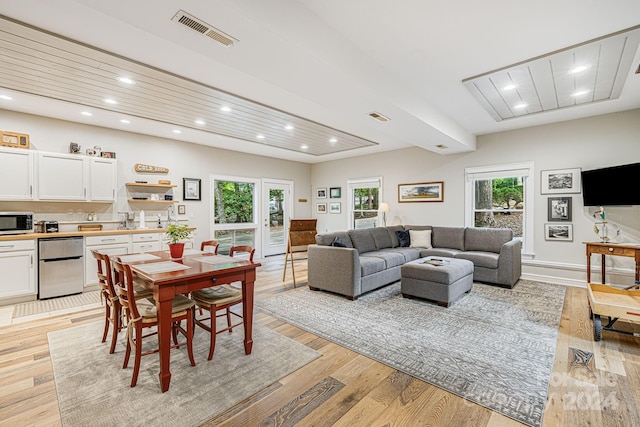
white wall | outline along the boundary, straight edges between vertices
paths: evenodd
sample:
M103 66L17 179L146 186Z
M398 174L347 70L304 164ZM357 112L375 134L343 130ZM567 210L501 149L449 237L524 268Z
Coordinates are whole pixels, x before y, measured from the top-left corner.
M209 178L211 174L216 174L258 178L270 178L295 181L294 190L294 217L308 218L311 214L311 201L310 166L307 164L247 154L167 139L120 131L9 111L0 110L0 129L29 134L31 149L52 152L67 153L70 142L80 143L83 151L96 145L100 146L102 150L115 152L118 165L118 203L102 203L0 202L0 211L28 210L38 213L37 217L64 220L69 209L98 213L100 219L118 219L117 212L145 210L147 219L160 212L166 217L166 206L160 211L149 210L152 205L140 203L128 203L129 194L124 183L142 179L154 184L160 179L169 179L178 186L174 189L174 198L186 206L186 216L190 225L197 227L196 242L210 238L209 213L212 208L211 204ZM184 177L202 179L202 201L182 201L182 181ZM137 174L133 169L135 162L170 168L168 174ZM296 202L299 198L310 200L305 203Z
M573 205L573 242L549 242L544 240L544 225L547 221L547 200L551 195L540 195L540 171L551 169L580 168L585 170L640 161L640 109L625 112L487 135L478 136L476 152L442 157L419 147L312 165L313 201L315 216L315 202L342 201L342 214L317 214L319 232L349 229L348 221L346 185L348 179L383 175L383 200L390 204L391 211L387 215L387 224L430 224L456 226L464 226L464 168L469 167L533 161L535 169L534 245L535 259L525 261L524 272L528 277L581 285L586 278L585 271L586 262L584 242L598 240L592 230L594 220L591 215L594 210L583 207L581 194L571 194ZM444 181L444 203L398 203L397 184L432 181ZM608 220L619 224L624 232L617 241L640 242L640 206L607 208ZM607 262L622 274L611 279L615 283L631 283L630 271L633 267L633 258L608 257ZM315 187L342 186L342 199L315 199ZM626 183L633 191L637 183ZM599 257L593 257L593 262L597 264Z

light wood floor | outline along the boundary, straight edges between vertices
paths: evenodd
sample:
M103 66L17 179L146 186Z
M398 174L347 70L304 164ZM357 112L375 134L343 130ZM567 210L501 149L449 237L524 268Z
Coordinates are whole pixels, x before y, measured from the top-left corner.
M284 323L259 311L254 320L319 351L323 356L206 423L205 426L292 426L401 426L522 426L517 422L309 333ZM585 289L568 288L564 306L548 403L543 426L640 426L640 338L604 331L603 341L595 343L592 338L592 327ZM0 425L23 426L61 426L46 333L103 318L101 309L93 309L0 328ZM259 270L256 292L257 300L292 289L291 276L282 284L282 258L269 258ZM306 261L297 261L296 265L298 286L306 285Z

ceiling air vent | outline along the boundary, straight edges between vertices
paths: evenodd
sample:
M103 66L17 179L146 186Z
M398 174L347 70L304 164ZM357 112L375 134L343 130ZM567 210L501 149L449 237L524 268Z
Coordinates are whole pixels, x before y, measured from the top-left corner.
M199 33L212 39L226 47L232 47L238 40L230 36L182 10L179 10L172 19L172 21L179 23Z
M375 112L372 112L368 114L370 117L380 122L387 122L391 120L387 117L379 113Z
M439 144L434 147L441 149L445 149L449 148L449 147L443 144Z

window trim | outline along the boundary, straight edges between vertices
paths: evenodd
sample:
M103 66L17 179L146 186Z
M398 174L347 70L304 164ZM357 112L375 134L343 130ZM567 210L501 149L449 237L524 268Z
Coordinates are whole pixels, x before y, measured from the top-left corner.
M478 179L489 179L511 177L510 173L525 177L524 194L523 252L523 256L529 258L533 258L534 254L534 203L535 187L534 162L524 162L520 163L516 163L465 168L465 227L474 227L474 182Z
M378 188L379 192L379 202L382 202L383 198L383 176L378 176L376 177L360 178L347 180L348 202L348 209L349 213L347 217L347 230L355 228L354 210L355 206L355 202L353 194L353 188ZM380 214L378 211L378 219L380 218ZM362 185L364 184L372 184L370 185Z

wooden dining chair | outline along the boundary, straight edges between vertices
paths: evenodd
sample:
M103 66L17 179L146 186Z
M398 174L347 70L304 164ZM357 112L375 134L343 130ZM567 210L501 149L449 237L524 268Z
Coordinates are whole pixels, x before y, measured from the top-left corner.
M204 252L205 251L205 247L209 247L209 246L214 248L213 252L214 254L218 254L219 242L216 240L207 240L209 241L204 241L201 243L200 250Z
M122 308L113 283L110 259L108 255L102 253L97 250L91 250L92 255L97 261L97 272L98 282L100 286L101 299L104 298L105 304L105 322L102 340L103 344L105 342L111 325L113 326L111 342L109 354L114 354L118 333L123 328Z
M230 310L232 306L242 303L242 291L234 288L228 285L220 285L196 291L191 293L191 297L195 302L199 308L203 309L209 312L209 317L195 320L196 325L201 327L210 333L210 347L208 360L212 360L215 349L216 339L217 334L227 331L232 334L233 328L242 324L242 316ZM231 257L240 252L248 252L250 261L253 262L253 257L256 250L250 246L232 246L230 250ZM217 318L226 316L227 323L227 327L217 331ZM241 319L241 320L232 325L231 316L233 315ZM224 310L220 315L216 312Z
M134 352L134 368L131 383L131 388L136 386L142 356L157 353L159 348L142 353L143 339L153 335L157 335L157 331L146 335L142 334L144 329L156 326L158 322L156 306L152 298L136 299L134 291L134 280L130 265L122 263L119 257L112 257L112 263L117 273L114 277L114 284L120 303L127 313L127 345L122 369L127 368L132 348ZM190 362L192 366L196 365L193 354L194 314L195 302L180 294L174 297L172 308L172 329L173 343L171 350L186 345ZM183 342L178 342L178 332L187 339ZM186 320L186 331L181 324L182 320Z

